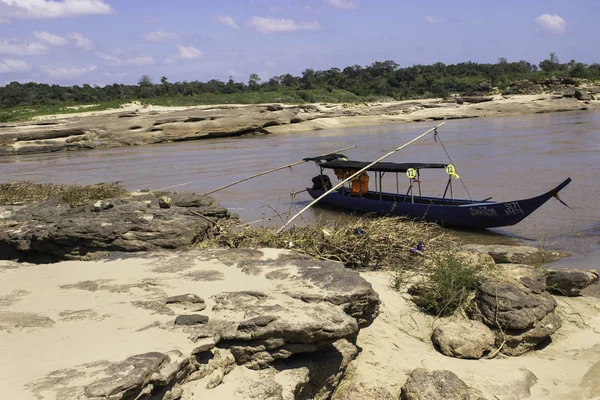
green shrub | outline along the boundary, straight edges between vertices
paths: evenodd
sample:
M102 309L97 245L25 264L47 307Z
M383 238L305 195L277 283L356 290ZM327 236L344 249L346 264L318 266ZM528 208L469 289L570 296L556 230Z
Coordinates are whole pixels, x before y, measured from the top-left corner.
M415 290L413 301L425 312L438 316L446 316L451 315L458 309L465 304L474 291L479 281L478 273L480 268L465 261L453 254L448 254L444 256L439 256L434 259L431 270L426 275L425 281Z

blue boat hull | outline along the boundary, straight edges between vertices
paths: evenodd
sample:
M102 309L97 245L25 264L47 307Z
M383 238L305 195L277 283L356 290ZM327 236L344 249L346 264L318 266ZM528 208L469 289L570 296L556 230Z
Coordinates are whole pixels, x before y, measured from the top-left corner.
M482 229L514 225L523 220L566 186L572 180L568 178L554 189L539 196L527 199L505 202L480 201L474 203L470 200L454 200L437 198L417 197L413 199L409 196L384 193L369 192L361 197L351 196L345 193L334 191L320 200L320 204L366 213L374 213L378 215L404 216L414 219L437 223L446 226L451 226ZM315 199L319 198L325 191L307 188L308 193Z

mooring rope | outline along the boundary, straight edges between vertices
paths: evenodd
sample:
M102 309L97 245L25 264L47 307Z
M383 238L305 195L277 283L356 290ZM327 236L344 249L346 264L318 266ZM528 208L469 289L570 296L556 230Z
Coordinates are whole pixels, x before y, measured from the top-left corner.
M436 129L434 133L434 140L439 140L440 143L443 149L449 160L452 165L455 165L451 158L442 141ZM467 194L470 200L474 203L474 202L465 184L463 179L459 179Z

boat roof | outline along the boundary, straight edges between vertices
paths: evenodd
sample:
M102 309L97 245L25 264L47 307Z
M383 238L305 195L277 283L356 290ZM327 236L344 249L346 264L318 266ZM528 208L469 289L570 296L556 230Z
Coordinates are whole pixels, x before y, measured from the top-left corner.
M394 172L405 173L408 169L412 168L416 170L423 169L444 169L449 164L435 163L404 163L378 162L368 168L369 171L388 172ZM360 170L368 166L372 162L354 161L337 159L332 161L324 162L319 164L322 168L337 169L343 169Z

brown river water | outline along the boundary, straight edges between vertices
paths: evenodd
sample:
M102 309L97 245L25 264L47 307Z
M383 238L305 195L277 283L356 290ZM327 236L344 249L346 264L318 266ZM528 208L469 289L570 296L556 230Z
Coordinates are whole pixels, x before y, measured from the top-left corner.
M562 266L600 269L600 113L575 112L447 121L439 130L440 137L468 191L455 180L454 197L481 199L489 197L497 201L519 200L543 193L570 176L573 180L559 195L572 209L552 199L525 220L514 226L479 232L457 232L466 241L478 243L525 244L569 251L575 255L556 264ZM352 145L358 146L344 153L352 160L371 161L398 147L438 123L428 122L315 131L299 133L183 142L171 144L101 150L4 157L0 158L0 181L26 180L40 182L89 184L99 182L120 181L131 190L146 188L153 190L183 183L190 183L173 190L201 193L257 173ZM221 204L248 221L265 220L258 223L282 225L279 214L294 213L311 201L306 192L291 196L291 192L305 189L319 170L313 163L305 163L250 180L213 194ZM390 157L385 161L400 162L449 162L442 146L430 136ZM443 170L426 170L421 176L423 195L443 195L447 176ZM339 212L318 206L307 211L299 222L338 218ZM396 191L395 177L384 178L384 190ZM408 178L401 177L400 191L406 191ZM338 182L331 173L332 182Z

